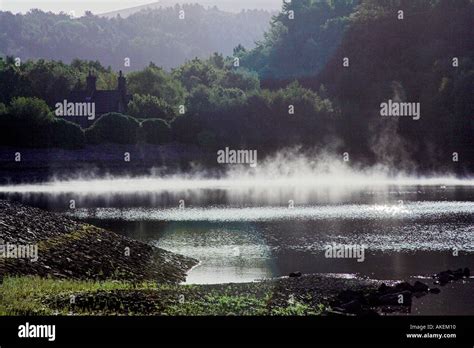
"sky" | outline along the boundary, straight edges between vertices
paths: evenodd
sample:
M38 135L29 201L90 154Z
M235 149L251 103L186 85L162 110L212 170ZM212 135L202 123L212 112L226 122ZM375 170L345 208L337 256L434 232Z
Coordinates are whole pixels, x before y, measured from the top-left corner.
M152 3L160 2L158 0L0 0L0 10L5 11L9 11L15 13L24 13L34 8L38 8L44 11L51 11L56 13L63 12L77 16L82 16L85 11L89 10L96 14L104 13ZM274 6L276 10L280 9L282 0L202 0L189 0L185 1L179 0L175 2L203 3L207 4L211 2L218 4L231 4L229 3L239 4L244 8L268 8Z

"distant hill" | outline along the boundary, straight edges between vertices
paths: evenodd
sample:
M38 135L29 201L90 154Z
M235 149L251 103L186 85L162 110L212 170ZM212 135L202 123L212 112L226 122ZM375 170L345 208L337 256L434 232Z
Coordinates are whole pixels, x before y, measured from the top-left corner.
M240 12L243 10L252 9L263 10L271 12L275 12L280 10L282 5L282 0L242 0L238 1L234 0L199 0L195 1L191 0L162 0L148 4L99 14L96 15L108 18L113 18L119 15L123 18L125 18L131 15L144 10L150 10L159 9L163 7L173 7L177 4L192 4L197 3L206 8L217 7L219 10L229 12Z
M260 10L249 10L237 13L227 12L194 4L184 6L187 17L183 20L179 19L179 11L174 7L163 7L142 11L130 9L130 15L110 18L89 13L79 18L71 18L65 14L46 13L39 10L33 10L23 15L0 11L0 56L9 55L22 58L22 60L43 58L70 62L76 58L87 60L98 60L105 66L110 66L118 70L139 70L152 62L167 69L176 67L188 60L196 57L206 58L216 52L232 56L234 48L240 44L247 48L254 47L256 41L263 39L263 34L269 27L272 16L271 12ZM130 66L124 66L125 58L130 58Z

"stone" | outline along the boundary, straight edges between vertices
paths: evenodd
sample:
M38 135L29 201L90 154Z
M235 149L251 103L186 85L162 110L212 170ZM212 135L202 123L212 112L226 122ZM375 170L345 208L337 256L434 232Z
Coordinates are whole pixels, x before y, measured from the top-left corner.
M463 269L461 268L458 269L453 272L454 279L457 280L462 279L464 275Z
M427 285L419 281L416 281L414 284L413 288L414 292L428 292L429 288Z
M414 291L414 287L407 282L400 282L402 283L398 283L395 285L395 289L398 291L408 291L412 292Z
M290 278L294 278L301 277L302 275L302 273L300 272L291 272L289 275Z
M454 279L454 276L448 272L451 272L449 271L444 271L446 272L442 272L437 275L437 279L440 285L444 285L448 283L449 282Z

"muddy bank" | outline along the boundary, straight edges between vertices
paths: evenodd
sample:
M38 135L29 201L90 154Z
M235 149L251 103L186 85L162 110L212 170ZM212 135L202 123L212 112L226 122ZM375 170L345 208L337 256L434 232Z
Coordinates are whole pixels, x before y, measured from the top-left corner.
M382 281L357 278L348 279L330 275L311 274L298 277L288 277L263 280L259 282L247 283L203 285L176 285L154 288L135 288L76 292L54 295L43 298L41 303L52 313L66 313L70 315L281 315L369 316L390 315L408 315L412 313L412 305L418 298L438 296L441 291L436 280L429 282L416 282Z
M235 283L204 285L176 285L151 289L144 288L132 289L120 289L108 291L77 292L46 297L42 302L52 313L56 311L73 315L227 315L324 315L335 294L342 290L359 291L376 290L381 283L377 281L356 279L344 279L321 275L306 275L297 279L287 278L268 279L251 283Z
M176 283L184 281L188 270L199 262L195 259L175 254L88 224L80 223L57 214L7 201L0 201L0 243L3 247L4 252L0 257L0 274L4 276L9 275L37 275L43 277L104 280L111 279L137 281L149 280L161 283Z

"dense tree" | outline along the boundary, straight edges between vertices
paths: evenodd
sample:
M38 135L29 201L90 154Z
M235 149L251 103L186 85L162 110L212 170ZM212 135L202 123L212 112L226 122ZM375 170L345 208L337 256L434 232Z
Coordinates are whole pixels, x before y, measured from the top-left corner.
M391 164L395 168L431 170L474 170L474 144L473 100L474 76L474 42L465 38L473 37L474 0L391 0L331 1L301 0L285 5L281 14L275 17L271 28L255 49L246 50L243 45L235 46L232 58L216 53L207 58L194 58L169 72L150 62L143 70L127 74L130 92L136 94L129 106L129 116L117 114L104 115L85 133L87 141L94 144L107 142L126 143L146 142L156 144L175 142L196 145L210 152L227 146L272 151L295 145L334 149L339 152L350 152L351 160ZM100 85L115 89L116 73L97 62L76 60L69 64L45 60L27 61L17 66L12 56L0 61L0 121L2 125L2 144L31 146L67 146L65 136L56 141L51 131L63 132L80 145L85 136L77 126L53 122L48 103L75 88L83 88L86 73L92 68L99 76ZM379 105L389 99L421 103L421 118L417 122L410 118L382 118ZM101 20L88 15L81 23L93 31L102 28L91 25ZM69 36L81 29L71 27L65 16L66 23L57 23ZM114 19L123 31L135 28L130 21ZM453 164L452 153L459 153L463 165ZM51 19L48 14L32 13L46 22ZM19 19L3 14L9 26ZM400 8L405 12L403 20L397 19ZM350 63L345 67L342 59L347 57ZM295 21L289 18L290 11L294 11ZM143 40L137 47L147 46ZM172 26L167 30L180 30ZM179 106L185 107L177 114Z
M54 120L54 116L46 103L42 100L37 98L17 97L12 100L10 105L8 109L8 115L12 122L16 122L25 126L43 125Z
M385 160L393 166L406 164L406 169L438 170L442 168L452 170L456 164L452 160L453 151L463 157L464 167L473 166L474 126L472 122L473 102L472 86L474 45L468 38L473 36L474 1L431 0L407 1L400 0L386 1L364 0L352 17L351 23L341 44L320 75L305 80L304 85L317 90L322 82L328 87L329 92L342 114L337 132L345 142L346 147L357 153L356 157L365 157L378 162ZM395 118L389 119L380 117L380 104L389 99L420 103L422 117L417 122L409 118ZM342 68L343 57L350 57L350 68ZM403 19L398 18L399 9L403 10ZM395 148L389 144L399 144Z
M184 20L179 18L180 7L170 7L138 12L126 18L106 18L89 14L80 18L72 18L65 14L56 14L33 10L25 14L14 15L9 12L0 12L0 54L20 57L24 60L41 58L60 60L70 63L76 58L87 60L99 60L106 66L111 66L118 70L122 69L137 70L144 68L152 61L168 69L179 66L187 59L198 57L204 58L215 52L221 52L227 55L232 54L233 47L241 43L249 47L262 36L272 16L270 12L255 10L238 13L230 13L189 4L181 6L186 15ZM130 67L124 65L124 58L130 58Z
M175 118L177 113L167 102L162 99L155 96L149 95L144 95L134 94L132 101L128 105L128 114L136 118L143 119L150 118L157 118L162 119L167 121L171 121Z
M47 104L43 100L36 98L18 97L13 99L8 107L0 102L0 144L5 145L24 147L50 147L77 148L84 145L84 134L80 127L75 124L54 117Z
M183 87L180 82L175 79L161 68L152 63L147 67L141 71L133 72L127 75L128 85L128 91L133 94L146 95L154 96L166 101L171 105L176 107L184 103L184 99L186 91Z
M92 144L108 143L129 144L134 144L137 142L137 138L139 126L139 122L132 117L118 113L109 113L102 116L95 122L93 126L87 129L85 133L87 143Z
M262 79L282 79L312 75L320 71L339 45L349 21L349 17L360 0L340 0L336 1L324 0L299 0L284 3L282 12L274 18L270 29L264 35L264 39L258 42L255 49L247 51L240 46L235 49L234 54L241 58L241 66L256 71Z
M170 125L162 119L149 119L141 122L139 132L139 140L146 143L153 144L164 144L168 143L172 141L171 130Z

